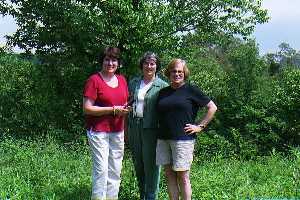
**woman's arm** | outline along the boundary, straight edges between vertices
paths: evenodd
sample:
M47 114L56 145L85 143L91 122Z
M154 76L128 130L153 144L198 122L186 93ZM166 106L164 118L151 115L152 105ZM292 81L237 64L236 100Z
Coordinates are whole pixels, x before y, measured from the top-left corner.
M205 128L212 119L214 115L217 110L217 107L213 101L209 101L209 102L206 106L207 108L207 112L203 119L196 125L190 124L186 124L186 127L184 129L186 133L191 134L195 133L200 132Z
M83 99L83 112L86 114L96 116L100 116L104 115L113 114L113 107L106 107L94 106L95 101L89 98L85 97Z
M95 116L110 115L125 115L129 112L129 108L124 108L124 106L116 106L106 107L94 106L95 101L89 98L84 97L83 100L83 112L86 114Z
M198 125L198 126L202 126L206 127L208 124L212 119L214 115L217 110L217 107L213 101L211 101L206 105L207 109L207 112L203 119L201 121Z

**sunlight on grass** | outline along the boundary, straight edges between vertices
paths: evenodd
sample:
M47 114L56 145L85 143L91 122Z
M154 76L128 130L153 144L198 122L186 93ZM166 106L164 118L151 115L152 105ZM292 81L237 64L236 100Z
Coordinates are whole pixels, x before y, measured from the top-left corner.
M89 199L90 195L91 179L90 180L91 162L88 146L84 145L76 144L66 146L57 144L53 139L49 139L34 141L30 141L6 139L0 142L0 199L4 199L8 194L12 200L37 199L45 199L49 200L56 199ZM191 177L193 188L193 199L264 199L278 199L283 198L295 199L300 198L299 170L300 157L299 151L295 150L294 156L289 157L284 157L276 154L266 157L260 157L255 160L243 161L236 159L226 159L216 158L208 160L197 158L193 164ZM122 177L122 181L120 191L120 199L138 199L138 193L137 184L129 152L126 150L123 164ZM161 178L159 199L168 199L167 195L166 184L162 173Z

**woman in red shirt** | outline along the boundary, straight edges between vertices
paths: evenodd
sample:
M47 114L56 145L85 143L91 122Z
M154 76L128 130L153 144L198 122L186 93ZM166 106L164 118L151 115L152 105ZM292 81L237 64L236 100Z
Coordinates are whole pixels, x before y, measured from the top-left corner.
M90 76L85 85L83 96L83 109L85 116L85 127L86 125L88 139L91 150L93 164L92 177L92 199L118 199L118 195L120 183L120 176L124 151L124 116L129 113L129 108L125 106L127 104L128 94L127 82L122 75L116 75L115 73L120 63L120 51L118 48L110 47L105 49L100 56L99 63L101 63L102 67L101 71Z

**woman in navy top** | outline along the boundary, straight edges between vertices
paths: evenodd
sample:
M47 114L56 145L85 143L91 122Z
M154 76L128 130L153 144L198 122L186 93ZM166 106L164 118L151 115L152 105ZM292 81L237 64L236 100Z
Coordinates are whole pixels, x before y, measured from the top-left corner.
M160 90L157 103L157 108L159 115L159 122L160 130L158 136L156 161L158 165L163 165L167 181L169 197L172 200L178 200L180 195L185 200L191 200L192 192L189 176L189 172L192 161L196 134L201 132L206 127L213 117L217 109L216 105L196 86L185 83L189 76L189 71L185 61L181 59L174 59L169 64L164 74L170 79L170 86ZM202 107L207 107L207 112L203 119L198 122L195 122L198 110Z

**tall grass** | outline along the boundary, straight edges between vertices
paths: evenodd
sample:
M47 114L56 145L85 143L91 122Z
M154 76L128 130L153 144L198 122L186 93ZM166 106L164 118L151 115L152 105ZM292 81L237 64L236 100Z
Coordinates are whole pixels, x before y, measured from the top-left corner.
M245 161L234 159L212 159L212 161L198 161L193 167L191 177L193 188L194 198L197 199L272 199L300 199L300 187L299 180L295 181L297 175L299 179L300 168L299 162L300 158L288 158L276 154L266 157L260 157L255 160Z
M49 200L59 199L66 200L82 200L90 198L91 178L91 161L88 146L83 144L59 145L54 139L48 138L47 139L33 140L27 141L23 140L5 139L0 142L0 199L5 199L7 195L13 200L32 200L36 199ZM217 157L208 159L199 158L195 158L192 168L191 178L193 187L193 199L273 199L278 199L282 198L291 199L300 199L300 150L295 150L293 156L285 157L275 153L267 157L260 157L255 160L245 161L237 159L222 159ZM138 199L137 185L129 152L126 152L123 164L122 181L120 191L120 199L128 200L131 199ZM168 199L165 180L162 172L161 190L159 195L159 199Z
M78 145L66 147L60 146L50 139L35 141L30 141L20 140L16 141L11 139L0 142L0 164L1 168L0 175L0 198L9 195L12 199L31 199L85 199L89 196L90 180L90 161L88 152L86 148Z

